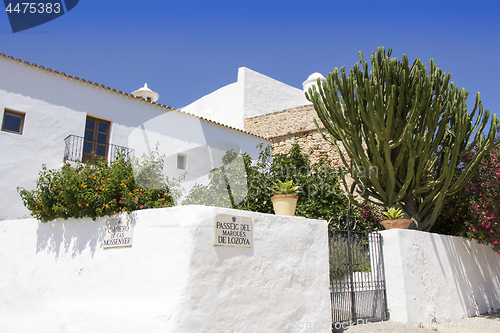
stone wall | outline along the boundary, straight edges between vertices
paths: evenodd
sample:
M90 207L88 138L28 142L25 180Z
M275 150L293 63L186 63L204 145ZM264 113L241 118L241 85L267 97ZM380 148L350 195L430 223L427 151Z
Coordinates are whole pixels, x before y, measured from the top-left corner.
M251 117L245 119L245 130L256 134L260 136L272 138L289 135L299 135L304 132L315 131L316 127L313 120L315 118L319 119L314 109L313 105L305 105L259 116Z
M309 154L311 147L315 151L310 157L312 164L317 162L326 155L335 167L344 167L342 160L335 148L326 141L318 131L313 119L316 119L323 132L328 135L325 128L321 122L314 109L313 105L305 105L285 110L245 119L245 130L251 133L254 133L269 140L272 144L274 153L287 153L291 148L293 143L297 141L301 147L304 153ZM352 178L348 176L347 180L349 187L353 182ZM343 145L339 143L341 151L345 152ZM345 158L349 161L348 156L344 153Z
M312 162L318 162L323 156L327 156L331 159L335 166L342 166L343 164L334 147L324 140L317 130L314 119L317 119L320 128L324 130L324 127L318 117L312 105L305 105L273 113L249 118L245 118L245 130L265 138L272 142L273 150L276 153L284 153L288 152L295 141L298 141L304 152L308 154L311 148L315 150L311 157Z
M334 146L328 143L317 130L314 130L297 136L293 135L284 136L272 139L273 149L273 153L287 153L291 148L294 142L298 142L303 150L303 152L309 154L311 149L315 149L313 153L310 157L312 163L319 162L320 159L326 156L332 161L333 165L337 167L344 166L340 156L337 152Z

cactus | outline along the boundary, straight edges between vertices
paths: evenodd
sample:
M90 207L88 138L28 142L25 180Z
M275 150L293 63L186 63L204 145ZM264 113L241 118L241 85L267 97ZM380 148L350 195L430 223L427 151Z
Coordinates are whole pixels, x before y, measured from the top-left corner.
M369 201L389 208L398 203L416 223L420 230L429 230L436 220L445 201L469 181L486 151L493 147L495 134L498 121L494 113L491 119L491 126L486 138L482 134L489 120L489 110L484 111L478 92L472 113L468 114L466 100L469 94L464 88L460 89L451 81L451 73L444 74L430 59L429 72L419 58L410 66L406 54L399 62L397 58L390 58L392 50L381 47L370 57L371 69L359 51L360 61L347 74L344 67L334 70L323 83L318 79L317 86L308 89L306 96L313 104L318 116L326 129L327 133L319 132L335 147L358 187L363 189L362 196ZM476 146L477 151L469 165L459 165L459 157L470 152ZM464 170L456 181L452 181L454 173L458 166ZM350 161L340 152L339 141L344 147ZM367 175L368 170L375 171L376 175Z

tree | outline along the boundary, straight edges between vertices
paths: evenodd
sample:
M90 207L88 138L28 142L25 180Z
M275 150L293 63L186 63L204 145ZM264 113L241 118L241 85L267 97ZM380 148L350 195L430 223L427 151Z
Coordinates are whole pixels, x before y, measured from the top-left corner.
M209 176L209 184L205 185L196 184L181 204L200 204L214 206L227 207L264 213L273 213L273 208L270 198L274 194L271 189L276 180L291 181L300 186L296 215L304 217L329 220L346 212L348 204L347 198L339 186L339 170L335 168L326 160L312 164L308 155L303 153L298 143L294 143L289 153L271 155L271 150L269 146L262 150L258 159L254 164L247 154L240 155L230 151L223 157L223 166L213 169ZM242 156L243 163L235 163L237 156Z
M397 58L390 58L392 49L379 48L370 58L371 70L359 51L360 60L347 75L344 67L329 74L326 80L309 89L305 96L311 101L329 135L321 134L336 148L358 187L363 189L362 194L369 201L389 207L400 204L405 212L414 220L420 230L428 230L434 224L443 205L449 197L461 189L473 175L485 152L493 147L497 123L496 114L492 116L490 129L487 137L483 138L482 133L489 120L489 110L484 111L478 92L472 113L468 113L466 101L468 93L464 88L460 89L451 81L451 73L444 74L430 59L428 70L419 58L410 66L406 54L399 62ZM477 147L476 153L457 179L452 178L461 156L471 153L473 147ZM341 153L338 141L344 146L350 162ZM371 176L366 171L374 171Z

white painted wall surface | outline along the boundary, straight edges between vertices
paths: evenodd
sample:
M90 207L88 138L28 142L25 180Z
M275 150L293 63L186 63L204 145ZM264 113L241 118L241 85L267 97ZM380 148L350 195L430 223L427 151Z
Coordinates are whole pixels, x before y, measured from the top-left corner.
M207 181L207 174L217 162L208 154L208 147L220 147L221 143L228 145L237 152L247 152L253 159L258 157L257 144L266 141L236 130L220 126L180 112L163 108L141 100L136 100L100 87L72 79L9 59L0 56L0 117L3 116L4 108L26 113L22 135L0 131L0 218L9 219L29 216L29 211L23 207L22 201L16 190L17 186L29 189L34 189L42 164L46 164L49 169L59 168L63 162L65 145L63 140L69 135L83 136L87 114L111 121L110 143L135 149L135 156L139 157L159 143L160 153L166 155L165 170L168 176L177 177L185 172L177 169L177 154L182 153L188 155L188 167L184 186L187 192L196 181L203 183Z
M203 117L240 129L244 129L244 119L246 118L279 111L308 104L312 104L305 97L303 91L244 67L238 68L238 77L236 82L223 87L199 99L182 109L184 111L199 116Z
M238 81L242 81L244 85L244 117L246 118L279 111L312 103L306 99L302 89L298 89L259 73L243 67L238 70Z
M132 247L102 250L102 237L105 219L58 220L52 223L42 224L33 219L0 221L0 332L228 332L331 332L331 313L329 289L327 222L296 217L279 216L203 206L182 206L170 208L138 211L132 214L135 224ZM214 247L214 218L215 214L234 214L251 217L254 227L252 248Z
M474 241L463 238L436 234L412 230L393 229L382 232L388 304L391 320L403 323L422 323L426 326L433 322L441 323L474 316L488 312L497 312L500 308L500 254L493 252L489 246L478 244Z
M236 128L243 130L244 126L243 109L244 109L243 98L244 91L242 82L239 81L225 86L209 94L204 96L187 106L182 108L182 110L191 114L208 119Z

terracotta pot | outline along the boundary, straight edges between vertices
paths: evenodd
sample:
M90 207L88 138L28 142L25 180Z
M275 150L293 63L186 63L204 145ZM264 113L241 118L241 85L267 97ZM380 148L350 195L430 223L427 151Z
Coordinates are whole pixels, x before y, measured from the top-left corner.
M412 219L395 219L391 220L384 220L379 223L387 230L392 229L408 229L411 223L412 223Z
M272 197L271 198L271 202L272 201L275 213L275 215L294 216L297 202L298 198L298 196L294 195L277 195Z

